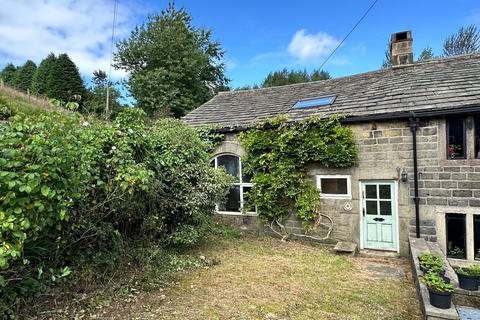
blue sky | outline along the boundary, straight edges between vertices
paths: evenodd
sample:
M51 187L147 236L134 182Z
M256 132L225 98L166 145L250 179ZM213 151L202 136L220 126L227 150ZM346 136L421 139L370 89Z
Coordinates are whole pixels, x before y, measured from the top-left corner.
M183 6L191 13L194 25L213 29L213 38L221 42L226 51L227 75L231 80L232 88L260 82L271 71L287 68L310 70L319 66L374 0L340 1L204 1L184 0L176 2L177 6ZM108 63L113 0L103 1L86 0L78 1L52 0L0 0L0 69L9 61L21 65L27 58L38 62L51 51L58 53L67 52L79 67L84 77L88 78L92 71L99 68L107 69ZM457 31L459 27L474 23L480 26L480 1L469 0L443 1L379 0L370 13L340 48L324 68L336 77L378 69L381 65L389 35L395 31L413 30L415 55L427 46L431 46L436 54L441 54L442 43L446 36ZM124 38L136 24L143 23L149 13L157 13L166 6L167 1L120 0L117 33L117 39ZM120 71L114 71L113 76L118 80L126 75Z

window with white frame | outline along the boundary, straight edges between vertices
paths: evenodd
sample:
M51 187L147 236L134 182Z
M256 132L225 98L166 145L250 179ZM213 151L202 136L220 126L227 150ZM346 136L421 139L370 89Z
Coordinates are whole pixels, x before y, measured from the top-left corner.
M349 175L316 175L317 183L317 187L320 191L321 197L325 198L340 199L351 199L351 179Z
M212 164L216 168L224 168L226 172L233 176L236 179L232 186L225 202L217 206L217 211L221 213L248 213L252 214L256 213L255 207L248 205L248 192L252 189L253 185L251 182L251 175L244 173L241 159L239 156L231 154L221 154L212 159Z

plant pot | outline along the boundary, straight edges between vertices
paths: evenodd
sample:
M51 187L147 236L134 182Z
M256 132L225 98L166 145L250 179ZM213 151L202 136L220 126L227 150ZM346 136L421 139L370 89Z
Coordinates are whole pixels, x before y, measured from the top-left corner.
M471 291L475 291L478 290L478 278L477 276L473 276L460 274L457 273L460 288Z
M432 288L428 288L430 301L430 304L435 307L442 309L449 309L451 306L452 297L452 293L450 292L441 292L436 290Z
M439 274L444 281L445 283L449 284L451 283L451 279L443 274Z

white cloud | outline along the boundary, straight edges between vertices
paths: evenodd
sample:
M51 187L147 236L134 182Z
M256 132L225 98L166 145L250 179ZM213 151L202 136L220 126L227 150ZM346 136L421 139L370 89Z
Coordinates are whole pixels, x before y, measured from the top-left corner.
M302 60L313 60L324 57L331 53L334 49L340 42L332 36L326 33L320 32L316 34L307 34L305 28L296 32L288 46L288 51L291 55L297 59Z
M58 54L66 52L78 66L83 76L90 76L94 69L102 69L108 72L113 11L113 0L98 1L94 0L69 1L55 0L32 1L28 0L0 0L0 63L4 64L8 62L20 64L30 59L38 63L51 52ZM132 27L130 23L134 11L124 5L119 4L117 17L116 38L122 38L129 33ZM112 76L117 79L125 75L123 71L112 69Z

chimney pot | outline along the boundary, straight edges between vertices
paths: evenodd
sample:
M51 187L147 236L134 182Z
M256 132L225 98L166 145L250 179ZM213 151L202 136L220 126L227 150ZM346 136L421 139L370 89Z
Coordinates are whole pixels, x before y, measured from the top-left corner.
M393 67L407 65L413 63L413 40L411 31L404 31L402 32L393 33L391 37L390 54L391 58L391 62Z

